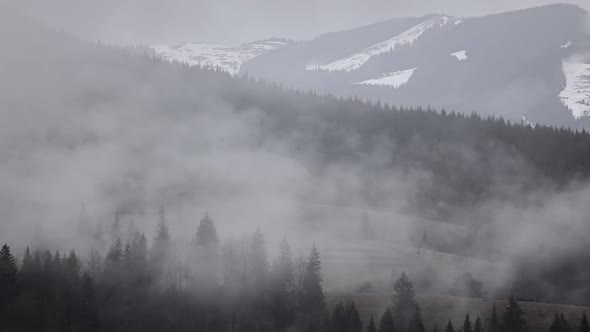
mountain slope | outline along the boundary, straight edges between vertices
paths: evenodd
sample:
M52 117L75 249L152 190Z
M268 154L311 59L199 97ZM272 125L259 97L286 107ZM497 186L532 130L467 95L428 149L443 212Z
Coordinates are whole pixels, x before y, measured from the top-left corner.
M232 64L226 69L231 73L247 73L252 76L286 84L292 87L328 92L343 96L358 96L400 105L430 105L466 113L475 111L484 116L493 115L519 121L524 117L528 122L535 123L581 127L590 121L590 102L589 65L590 38L585 23L587 13L579 7L568 5L551 5L542 7L472 18L455 18L444 15L429 15L417 18L396 19L356 29L323 35L313 40L286 44L272 50L253 53L241 58L239 66ZM189 57L196 59L208 58L202 63L213 64L225 62L226 55L211 57L212 52L194 47ZM185 61L188 56L163 51L165 56Z

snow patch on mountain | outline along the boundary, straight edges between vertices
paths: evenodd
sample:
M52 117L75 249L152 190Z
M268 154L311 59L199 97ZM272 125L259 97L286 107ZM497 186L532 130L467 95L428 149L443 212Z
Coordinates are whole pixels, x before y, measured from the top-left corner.
M466 53L467 51L465 50L464 50L456 52L450 54L455 57L460 61L463 61L468 59L468 57Z
M416 68L398 71L387 74L380 78L367 80L361 82L353 83L356 85L367 85L386 86L390 86L396 88L398 88L406 84L412 76Z
M578 119L585 116L590 116L590 64L587 63L563 61L562 66L566 81L566 85L559 95L561 101L572 113L575 118Z
M232 75L236 75L239 71L242 64L262 54L285 46L287 43L281 40L267 40L236 46L225 46L207 43L182 43L167 45L157 45L153 47L156 53L169 61L177 61L189 64L188 65L205 67L209 66L218 68L227 72Z
M423 22L387 40L371 46L358 53L345 57L325 65L306 66L308 70L347 71L352 71L361 67L373 56L392 51L400 46L411 45L425 32L434 27L441 27L451 23L456 25L461 23L461 20L448 16L440 15Z

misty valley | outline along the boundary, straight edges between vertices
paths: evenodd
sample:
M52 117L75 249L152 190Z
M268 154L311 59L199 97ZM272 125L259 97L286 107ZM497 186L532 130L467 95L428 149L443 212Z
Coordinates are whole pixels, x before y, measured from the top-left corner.
M201 43L145 45L97 42L33 14L34 2L0 4L0 326L0 332L26 331L95 332L103 331L294 332L522 332L526 331L589 332L590 302L590 138L585 110L590 103L590 30L580 25L590 17L583 8L571 5L554 5L462 19L440 14L392 20L352 30L326 34L305 42L277 38L230 47ZM500 62L506 47L513 48L509 62Z

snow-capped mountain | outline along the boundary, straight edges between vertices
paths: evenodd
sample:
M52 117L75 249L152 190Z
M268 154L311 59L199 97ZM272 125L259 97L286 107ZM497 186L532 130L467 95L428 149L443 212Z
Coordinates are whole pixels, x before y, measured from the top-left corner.
M397 105L428 106L467 113L476 112L484 116L493 115L520 122L523 117L532 123L575 126L585 123L590 127L590 41L587 12L576 6L558 4L480 17L458 18L440 14L433 14L415 18L400 18L350 30L326 34L309 41L297 42L274 41L248 44L238 47L222 47L199 44L187 44L158 47L158 52L169 58L196 64L219 66L234 74L247 72L251 76L281 83L291 87L380 100Z
M272 39L235 46L225 46L208 43L179 43L168 45L157 45L153 47L156 53L168 60L184 62L192 65L216 67L233 75L238 73L242 64L260 55L275 49L281 48L287 44L287 40Z

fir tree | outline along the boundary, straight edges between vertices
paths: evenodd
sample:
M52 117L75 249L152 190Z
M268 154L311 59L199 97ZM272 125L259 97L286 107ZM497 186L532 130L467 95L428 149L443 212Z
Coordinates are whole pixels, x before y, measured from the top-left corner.
M466 314L465 318L463 323L462 332L473 332L473 329L472 324L470 319L469 314Z
M4 303L9 300L14 296L16 292L17 280L17 275L18 271L14 257L11 253L8 245L5 243L0 251L0 309Z
M196 243L199 247L204 248L212 248L217 249L219 240L215 226L213 221L206 212L204 216L201 220L198 227L196 235Z
M250 242L249 258L250 268L251 284L256 290L261 291L266 287L267 283L268 265L267 256L266 254L264 237L259 228L253 235Z
M503 314L503 327L506 332L527 332L527 327L526 323L524 319L524 314L522 310L513 296L511 296L509 300L509 304L506 308Z
M377 331L374 320L373 316L371 313L369 320L369 322L367 326L366 332L377 332Z
M449 320L445 328L444 332L455 332L455 330L451 320L449 318Z
M321 266L319 253L315 245L311 250L310 254L308 258L307 265L303 278L301 306L302 314L299 324L304 331L315 332L324 331L327 326L329 317L326 312L325 296L322 285L323 279L321 273Z
M556 313L553 320L549 330L551 332L564 332L563 327L561 323L562 323L558 314Z
M348 304L346 312L348 322L346 331L351 332L362 332L363 330L362 328L363 324L355 305L354 302L352 302Z
M473 330L473 332L482 332L484 331L482 323L480 318L479 315L478 315L475 322Z
M397 331L395 323L390 308L387 308L383 314L381 318L378 331L381 332L395 332Z
M302 305L304 310L312 312L325 309L325 296L322 285L323 279L321 273L321 265L319 253L315 245L311 250L310 254L308 258L307 266L303 280L303 284Z
M578 329L578 332L590 332L590 326L588 322L587 316L585 312L584 311L581 319L580 322Z
M413 332L425 332L425 326L424 326L421 314L420 306L416 305L415 311L413 317L409 331Z
M398 325L402 330L406 330L411 327L412 319L416 306L415 294L413 284L404 272L394 284L393 309L394 317Z
M77 331L84 332L98 332L101 330L96 301L96 296L93 282L89 275L85 274L82 279L82 298L79 309L80 311L79 325Z

